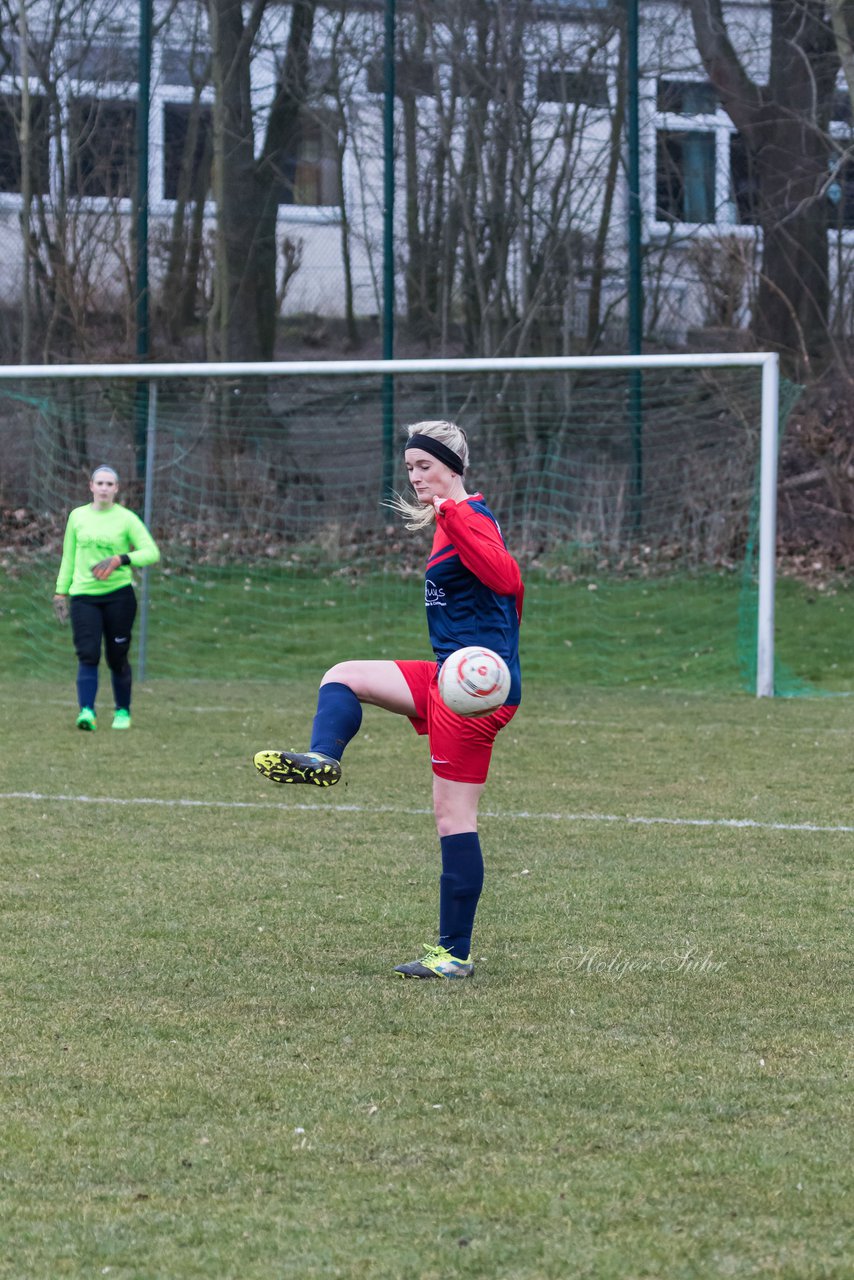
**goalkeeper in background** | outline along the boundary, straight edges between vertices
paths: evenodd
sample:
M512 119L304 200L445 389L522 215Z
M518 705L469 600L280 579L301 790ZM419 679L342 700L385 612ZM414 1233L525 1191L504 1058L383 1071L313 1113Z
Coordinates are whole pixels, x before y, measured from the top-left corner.
M80 730L94 731L97 726L95 708L102 643L111 675L115 706L112 729L129 729L132 679L128 655L137 605L130 567L140 568L157 563L161 553L141 518L116 502L120 483L117 472L109 466L99 466L89 479L92 502L73 509L67 518L62 557L52 604L58 621L66 623L70 615L74 647L78 660L77 689L79 712L75 723Z
M471 936L483 879L483 861L477 828L478 804L486 780L495 736L515 715L521 692L518 645L523 589L518 563L507 549L497 523L480 493L467 493L463 478L470 457L464 432L452 422L432 421L410 425L404 449L406 467L416 502L399 498L390 504L405 517L408 529L433 529L433 542L426 569L425 600L429 634L435 660L396 661L386 660L343 661L334 666L322 677L309 752L261 751L254 756L255 768L275 782L332 786L341 777L341 754L360 727L364 702L409 718L417 732L428 736L433 776L433 809L441 850L438 946L427 945L425 955L394 970L404 978L465 978L472 975ZM492 713L464 718L448 710L438 693L437 671L453 651L468 645L483 645L500 653L512 674L507 702Z

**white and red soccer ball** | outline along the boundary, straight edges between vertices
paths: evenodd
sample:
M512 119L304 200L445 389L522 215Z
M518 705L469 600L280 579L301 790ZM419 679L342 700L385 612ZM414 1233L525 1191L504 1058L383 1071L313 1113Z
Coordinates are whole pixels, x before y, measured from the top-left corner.
M506 663L502 657L490 649L480 646L467 646L452 653L442 665L438 679L439 693L444 703L455 713L465 716L475 716L487 714L505 703L510 689L511 677Z

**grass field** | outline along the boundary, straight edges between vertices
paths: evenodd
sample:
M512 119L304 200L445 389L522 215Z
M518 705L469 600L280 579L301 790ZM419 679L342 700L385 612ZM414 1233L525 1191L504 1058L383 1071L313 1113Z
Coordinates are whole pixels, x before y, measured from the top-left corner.
M194 572L152 573L147 674L153 678L264 678L285 673L315 683L320 653L327 663L349 657L427 656L422 577L376 573L353 576L256 564L247 566L198 566ZM534 570L527 574L522 645L526 679L545 676L571 686L680 688L689 691L733 692L755 688L755 591L746 590L739 572L636 578L596 575L563 582ZM815 586L782 577L777 585L776 639L778 691L826 693L854 690L854 646L850 642L854 594L845 580ZM9 578L0 597L0 678L65 677L69 665L70 634L55 624L49 605L56 568L55 560L44 560Z
M469 984L403 983L390 970L434 937L438 871L424 744L401 721L368 708L342 784L328 794L271 787L250 766L255 748L302 741L314 705L310 682L158 681L138 688L131 734L75 732L71 663L66 680L0 683L3 845L0 1134L1 1276L37 1280L57 1277L426 1280L565 1280L569 1278L845 1277L851 1275L851 864L854 699L756 700L744 694L530 687L523 710L499 741L481 823L487 871Z

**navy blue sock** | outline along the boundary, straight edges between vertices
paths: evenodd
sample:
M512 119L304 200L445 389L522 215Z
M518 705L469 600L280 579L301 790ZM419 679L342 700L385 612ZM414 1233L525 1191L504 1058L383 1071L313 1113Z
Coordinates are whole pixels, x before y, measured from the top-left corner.
M78 666L77 681L77 689L78 703L81 708L86 707L94 709L98 686L98 666L80 662Z
M121 674L111 670L111 678L115 704L116 709L130 710L132 679L131 667L127 664Z
M484 867L478 832L472 831L440 838L443 870L440 879L440 907L439 944L449 950L455 957L466 960L470 953L474 919L483 883Z
M362 720L362 708L359 700L350 688L343 683L332 682L321 686L318 693L317 708L313 723L310 744L310 749L338 760L342 757L344 749L358 731Z

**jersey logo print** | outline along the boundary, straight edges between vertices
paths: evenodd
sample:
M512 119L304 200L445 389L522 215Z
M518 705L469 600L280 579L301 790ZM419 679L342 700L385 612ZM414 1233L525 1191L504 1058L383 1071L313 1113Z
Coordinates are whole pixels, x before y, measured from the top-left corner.
M445 592L428 578L425 581L425 604L428 608L432 606L446 607L445 596Z

